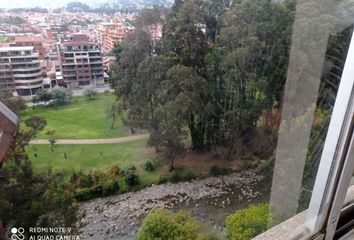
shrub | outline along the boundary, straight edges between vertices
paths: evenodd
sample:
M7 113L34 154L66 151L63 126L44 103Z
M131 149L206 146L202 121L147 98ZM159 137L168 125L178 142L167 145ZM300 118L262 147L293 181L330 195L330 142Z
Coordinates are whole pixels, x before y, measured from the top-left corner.
M147 172L151 172L155 170L155 168L153 164L152 165L151 161L148 161L144 163L144 170L149 171Z
M190 181L196 178L196 176L192 171L188 171L184 174L183 179L185 181Z
M69 90L62 88L57 87L53 89L52 94L52 99L53 99L55 104L58 105L64 105L70 102L71 96L72 98L72 94Z
M89 87L85 89L84 93L83 93L85 97L89 100L93 100L96 99L97 95L97 92L94 86L89 86Z
M74 196L77 201L86 201L92 198L91 191L91 189L89 188L82 188L84 189L79 189L75 191L75 195Z
M115 194L119 191L119 185L117 181L113 180L109 181L107 181L107 182L103 184L103 190L102 192L103 196L107 196Z
M93 184L92 176L89 174L84 174L80 176L79 176L76 182L77 187L82 188L90 188Z
M150 212L144 220L141 228L137 236L136 240L161 239L166 240L185 239L192 240L207 239L201 232L200 225L196 219L191 216L188 212L182 211L175 213L169 211L164 209L155 209Z
M182 174L181 170L174 170L168 175L163 175L159 177L158 184L162 184L167 182L176 183L184 181L190 181L196 178L196 175L191 171L187 171L186 173Z
M125 176L125 180L128 185L129 186L133 187L139 185L140 182L139 177L139 176L133 173L129 173Z
M134 165L131 166L127 169L130 171L135 171L136 170L136 166Z
M103 187L99 184L100 185L96 185L91 188L91 192L92 198L101 197L103 194Z
M39 102L41 102L41 101L45 103L50 101L51 99L52 101L53 95L53 94L47 90L45 89L41 89L36 92L36 97Z
M99 185L101 179L105 177L106 177L106 175L100 171L96 170L91 172L91 176L93 183L93 185Z
M227 175L231 173L232 173L232 169L226 168L221 168L217 166L212 166L214 167L211 167L210 171L210 175L214 176Z
M108 174L109 176L115 178L113 177L118 177L121 173L121 171L119 167L117 166L113 166L109 169Z
M245 160L243 166L242 165L242 170L249 170L254 168L254 164L249 160Z
M127 192L127 185L125 179L120 179L122 180L118 181L119 186L120 190L119 188L120 193L124 193Z
M120 173L121 176L126 176L129 172L126 170L121 170Z
M79 177L83 176L83 172L79 170L80 171L75 171L73 168L72 173L72 174L70 178L70 182L76 184L79 178Z
M172 183L177 183L183 181L183 177L181 173L179 173L181 172L177 170L173 170L170 174L169 177L169 181Z
M75 191L75 199L77 199L79 201L86 201L97 197L101 197L103 194L103 187L100 185L96 185L96 186L89 188L85 188L79 189Z
M268 221L273 221L269 214L269 205L265 204L260 204L258 205L252 205L248 208L237 211L233 214L229 215L226 219L226 234L228 240L249 240L265 231L268 225Z
M163 184L168 182L168 176L160 176L158 182L158 184Z

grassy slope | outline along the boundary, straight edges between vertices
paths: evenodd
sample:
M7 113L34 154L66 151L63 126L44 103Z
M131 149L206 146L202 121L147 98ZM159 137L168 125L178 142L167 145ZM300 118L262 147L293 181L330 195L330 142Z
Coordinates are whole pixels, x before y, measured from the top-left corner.
M154 173L149 173L143 170L143 164L148 160L153 161L156 156L152 150L146 147L146 140L138 140L140 141L109 145L58 145L54 146L54 151L52 152L49 145L31 145L27 147L27 152L35 171L45 171L50 168L56 172L63 172L67 177L71 175L72 170L80 170L87 173L93 170L108 170L111 166L116 165L121 169L125 170L134 165L137 169L137 172L140 176L142 182L147 185L157 181L160 174L164 174L166 170L158 169ZM68 155L66 160L64 156L65 152Z
M45 132L48 130L55 130L55 136L59 139L83 139L106 138L122 137L127 135L128 131L124 128L120 119L116 120L115 129L110 129L110 121L105 118L106 110L110 104L114 102L114 96L112 95L107 96L100 94L96 100L88 100L84 97L75 97L69 105L58 107L54 107L38 106L33 110L29 108L21 114L21 118L24 119L32 115L35 115L45 117L47 121L47 126L45 130L38 135L38 139L47 139Z

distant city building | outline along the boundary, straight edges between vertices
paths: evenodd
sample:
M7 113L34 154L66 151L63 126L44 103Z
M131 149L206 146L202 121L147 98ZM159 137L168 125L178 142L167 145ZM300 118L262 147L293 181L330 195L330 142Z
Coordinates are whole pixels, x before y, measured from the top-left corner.
M46 34L45 34L48 39L56 40L60 40L61 39L67 34L73 33L72 32L66 25L56 24L54 25L50 25L45 31Z
M153 41L154 45L162 38L162 26L161 24L157 24L149 27L149 31L151 36L151 40Z
M61 75L66 86L70 88L74 88L78 86L91 85L95 85L95 86L104 84L104 76L101 52L99 45L88 41L85 41L81 35L79 39L73 36L69 40L58 43L58 49L60 64Z
M97 40L102 44L102 48L103 52L109 52L113 50L116 44L117 44L121 43L128 34L133 31L133 27L129 26L126 25L120 22L116 23L103 23L99 28Z
M38 52L34 50L34 47L5 47L0 49L0 91L3 93L7 93L12 94L16 93L21 96L26 96L34 94L43 87L43 78L39 60L39 56Z
M103 67L105 72L109 72L111 69L111 65L115 63L116 61L116 57L114 56L104 56L103 59Z
M29 46L33 46L34 50L39 53L39 59L44 78L44 81L53 70L55 66L56 63L54 54L53 49L55 49L55 41L38 36L28 35L30 36L17 36L13 37L12 41L7 45L15 47Z
M73 34L68 34L65 36L65 40L68 41L69 41L76 42L74 41L80 42L78 41L83 42L90 42L90 40L89 36L88 36L84 34L77 33Z
M44 42L44 39L40 37L30 36L18 36L8 45L16 47L30 46L33 46L36 51L38 52L40 61L41 60L44 60L45 58L46 53L43 42Z

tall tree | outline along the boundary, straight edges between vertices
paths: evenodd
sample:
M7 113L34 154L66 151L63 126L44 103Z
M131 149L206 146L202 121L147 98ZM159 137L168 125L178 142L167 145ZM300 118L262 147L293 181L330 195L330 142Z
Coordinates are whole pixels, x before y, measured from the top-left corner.
M123 98L124 101L128 101L131 93L133 83L140 63L144 61L146 57L151 56L153 51L150 35L144 31L136 31L128 36L122 44L122 49L119 58L118 64L114 65L112 71L115 77L112 81L112 83L115 87L116 92L118 96Z
M162 105L172 101L176 107L175 111L180 115L183 121L187 124L192 142L192 146L194 150L202 150L205 142L205 119L208 113L208 108L204 104L205 95L208 93L208 88L207 83L204 78L200 77L195 69L181 65L176 65L168 71L166 80L163 83L160 96L160 101Z
M202 0L190 0L182 2L180 1L176 2L174 7L171 13L166 20L166 24L164 25L162 43L165 54L176 58L179 63L188 67L195 68L199 73L204 64L203 58L208 48L207 40L205 32L206 32L206 25L203 17L204 15L202 10L201 12Z

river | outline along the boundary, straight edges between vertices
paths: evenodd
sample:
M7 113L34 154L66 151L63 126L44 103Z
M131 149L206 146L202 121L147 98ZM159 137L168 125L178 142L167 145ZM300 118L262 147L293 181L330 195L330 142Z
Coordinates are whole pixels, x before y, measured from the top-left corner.
M86 202L81 205L81 210L85 215L82 220L81 235L84 239L96 240L107 239L133 240L139 229L143 219L149 211L154 208L166 208L175 211L182 209L190 211L201 223L212 226L213 229L222 239L224 231L224 220L227 215L245 207L251 203L256 203L266 201L269 195L265 192L266 187L262 180L264 179L253 171L246 171L241 173L234 173L228 176L214 177L175 184L170 183L149 187L136 192L131 192L105 198L101 198Z

